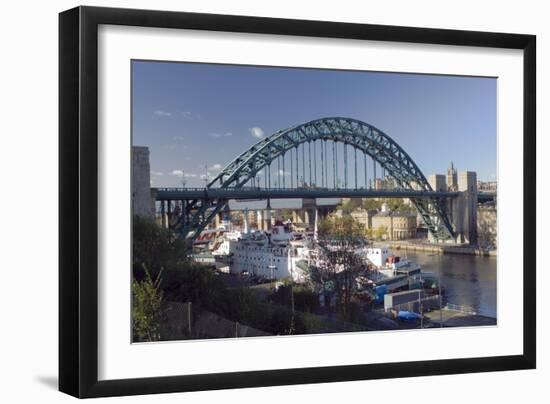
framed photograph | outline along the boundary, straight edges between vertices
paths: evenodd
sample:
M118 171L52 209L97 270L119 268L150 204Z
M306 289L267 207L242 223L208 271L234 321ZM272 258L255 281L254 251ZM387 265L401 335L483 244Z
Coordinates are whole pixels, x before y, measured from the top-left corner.
M80 7L60 13L60 118L60 258L59 389L78 398L480 372L534 368L536 363L535 318L536 285L535 150L535 36L528 35L173 12Z

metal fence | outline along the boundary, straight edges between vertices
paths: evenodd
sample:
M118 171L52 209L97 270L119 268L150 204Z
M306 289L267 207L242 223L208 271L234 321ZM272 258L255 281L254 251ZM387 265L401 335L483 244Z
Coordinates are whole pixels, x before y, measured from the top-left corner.
M444 308L450 310L472 315L478 315L488 317L495 318L495 315L487 312L482 309L477 309L471 306L465 305L461 305L449 303L447 303Z
M220 338L249 337L271 335L265 332L243 324L227 319L207 310L194 308L191 303L169 302L165 302L163 308L164 314L160 329L161 340L174 340L197 339Z
M429 296L423 297L420 301L421 301L422 311L426 312L427 311L435 310L440 308L441 304L439 295ZM405 303L395 305L390 309L398 311L410 311L420 313L420 304L419 299Z

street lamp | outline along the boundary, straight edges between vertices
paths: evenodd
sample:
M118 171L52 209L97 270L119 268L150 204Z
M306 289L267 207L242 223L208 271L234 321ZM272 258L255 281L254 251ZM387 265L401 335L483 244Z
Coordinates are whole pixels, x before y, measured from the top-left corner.
M442 280L441 265L441 256L439 253L438 256L439 265L438 272L438 290L439 294L440 312L440 326L442 329L443 325L443 321L442 306L442 293L441 284Z
M208 185L209 177L208 166L209 165L205 164L201 166L204 167L205 171L204 178L203 178L205 182L205 186Z
M420 277L419 300L419 311L421 322L421 329L423 329L423 305L421 297L421 293L423 292L423 284L424 282L422 278L422 276L420 273Z
M288 258L290 262L290 270L291 276L290 280L291 296L291 321L290 330L289 334L293 334L294 330L294 323L295 309L294 300L293 285L294 281L293 276L293 268L292 261L290 257L291 251L289 247L288 254Z
M185 188L187 183L186 176L185 177L185 173L182 169L181 179L180 183L181 181L182 188Z

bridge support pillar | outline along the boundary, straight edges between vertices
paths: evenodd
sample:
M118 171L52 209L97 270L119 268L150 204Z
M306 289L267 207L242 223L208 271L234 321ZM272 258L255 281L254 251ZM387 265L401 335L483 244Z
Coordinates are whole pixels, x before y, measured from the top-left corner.
M303 209L303 223L308 225L311 224L310 221L310 213L308 209Z
M243 211L243 233L245 234L249 233L248 213L248 208Z
M262 210L258 210L256 213L256 217L257 229L260 230L265 230L264 226L263 217L263 212Z
M267 231L271 230L271 210L267 209L263 212L263 230Z
M473 244L477 243L477 177L475 172L466 172L458 173L458 187L459 195L455 198L450 199L448 203L448 215L455 233L457 243L466 243Z
M185 200L181 200L181 208L182 222L182 226L185 226L187 221L187 215L186 208L187 210L186 202Z
M166 210L167 206L167 201L163 200L160 201L161 211L160 224L162 228L168 228L168 218Z

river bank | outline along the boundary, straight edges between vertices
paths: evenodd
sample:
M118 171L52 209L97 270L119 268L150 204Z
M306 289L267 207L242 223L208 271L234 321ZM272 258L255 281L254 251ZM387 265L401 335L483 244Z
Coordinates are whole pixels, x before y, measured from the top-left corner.
M401 241L392 241L374 242L374 246L389 246L393 249L397 250L414 251L438 254L453 254L470 255L492 257L497 257L497 250L486 251L475 247L469 246L440 245L427 243L423 243L415 241L399 240Z

